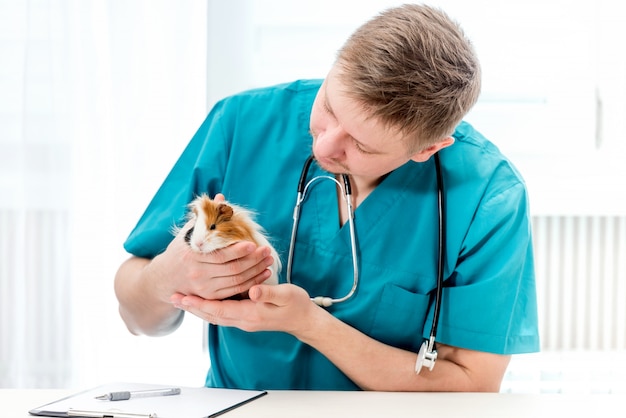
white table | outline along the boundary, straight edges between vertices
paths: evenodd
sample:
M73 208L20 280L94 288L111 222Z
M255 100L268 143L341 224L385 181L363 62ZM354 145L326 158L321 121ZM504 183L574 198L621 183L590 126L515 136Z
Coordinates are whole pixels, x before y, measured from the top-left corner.
M434 417L438 418L455 417L504 418L533 417L563 418L573 416L602 417L626 417L626 397L619 395L561 395L446 393L408 393L352 392L286 391L270 391L265 396L224 414L224 418L251 417L257 418L336 417ZM28 410L72 394L78 391L42 389L0 389L0 418L22 418L29 417Z

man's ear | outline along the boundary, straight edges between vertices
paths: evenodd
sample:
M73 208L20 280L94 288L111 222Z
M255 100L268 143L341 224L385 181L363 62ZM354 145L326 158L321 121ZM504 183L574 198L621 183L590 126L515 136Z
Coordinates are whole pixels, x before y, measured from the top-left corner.
M427 161L430 157L440 150L447 147L452 145L454 142L454 138L450 136L416 153L411 156L411 160L418 162L423 162Z

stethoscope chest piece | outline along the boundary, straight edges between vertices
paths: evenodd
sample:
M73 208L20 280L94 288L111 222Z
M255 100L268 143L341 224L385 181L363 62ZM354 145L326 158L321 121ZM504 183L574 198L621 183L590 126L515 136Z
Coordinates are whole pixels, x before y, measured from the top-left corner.
M422 368L425 367L432 371L434 367L437 357L437 351L431 347L429 341L424 341L422 344L418 353L417 359L415 367L415 373L419 374Z

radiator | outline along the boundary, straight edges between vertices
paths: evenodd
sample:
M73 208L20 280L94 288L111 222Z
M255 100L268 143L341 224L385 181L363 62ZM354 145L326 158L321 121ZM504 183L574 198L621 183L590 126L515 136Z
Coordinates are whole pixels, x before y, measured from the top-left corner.
M557 216L553 217L534 217L533 228L542 346L544 350L626 350L626 216L589 216Z
M0 209L0 387L24 387L39 388L67 386L72 373L71 352L71 298L69 219L68 212L45 209L21 211Z

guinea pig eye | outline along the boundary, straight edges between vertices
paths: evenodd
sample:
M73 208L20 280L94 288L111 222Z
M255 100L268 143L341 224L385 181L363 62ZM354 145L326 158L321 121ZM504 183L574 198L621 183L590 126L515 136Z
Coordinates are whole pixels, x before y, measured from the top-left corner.
M194 231L194 227L192 227L186 232L185 237L185 241L188 245L190 243L191 239L191 237Z
M215 230L216 228L216 224L211 224L209 228L211 230Z

